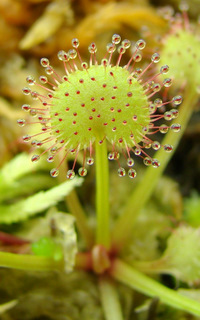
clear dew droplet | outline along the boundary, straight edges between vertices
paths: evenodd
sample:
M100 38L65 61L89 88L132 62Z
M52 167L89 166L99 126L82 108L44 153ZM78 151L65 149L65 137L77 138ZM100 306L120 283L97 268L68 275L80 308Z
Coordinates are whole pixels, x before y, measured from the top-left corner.
M152 159L152 165L154 168L158 168L160 166L160 162L156 159Z
M154 104L155 104L158 109L162 104L163 103L162 99L158 98L154 100Z
M119 46L117 50L119 54L124 54L126 51L125 46L124 48L121 44L121 46Z
M138 53L134 56L133 60L136 62L140 62L142 59L142 55L139 53Z
M37 141L36 140L32 140L31 143L32 146L35 146Z
M160 69L161 74L167 74L169 70L169 66L167 65L163 65Z
M32 162L37 162L40 158L40 156L38 155L33 155L31 159Z
M171 86L172 84L172 79L171 78L167 78L163 80L163 84L165 88L166 86L167 88Z
M144 141L143 143L143 147L146 149L150 149L151 147L151 143L147 141Z
M111 43L108 43L106 47L107 52L109 53L113 53L116 49L115 44Z
M126 39L125 38L122 42L122 46L126 49L128 49L131 45L131 44L130 40Z
M23 94L28 95L31 93L31 89L28 87L24 87L22 90Z
M142 132L144 133L148 133L149 127L148 126L144 126L143 128L142 126Z
M143 159L143 163L147 166L150 166L152 163L152 159L150 157L146 157Z
M49 60L46 58L41 58L40 63L43 67L45 67L49 66Z
M146 85L146 89L151 89L155 83L154 81L148 81L148 83Z
M168 111L164 113L164 119L168 121L172 120L172 115L171 111Z
M52 66L48 66L48 68L47 66L45 70L46 74L51 75L53 74L54 70Z
M50 172L50 175L53 177L57 177L59 174L59 170L57 168L53 168Z
M132 158L128 158L127 160L127 164L130 168L131 167L134 165L134 160Z
M63 50L60 50L57 55L59 60L62 61L68 61L69 60L69 56L68 53Z
M31 109L30 111L30 115L33 117L37 116L37 111L35 109Z
M119 177L124 177L126 174L126 172L124 168L120 167L118 170L118 173Z
M26 136L22 136L24 137L22 138L24 142L29 142L31 140L31 136L29 135L24 135Z
M52 163L54 160L54 156L51 155L47 157L47 161L50 163Z
M160 91L161 87L162 86L158 83L155 83L152 87L153 92L157 92Z
M149 110L150 114L152 114L156 112L157 106L153 103L152 102L149 106Z
M108 155L108 159L110 160L114 160L114 152L110 152Z
M86 160L87 165L93 165L94 163L94 158L90 157L89 156Z
M75 39L72 39L72 45L74 48L78 48L80 43L79 44L79 40L77 38L73 38Z
M138 77L142 72L142 68L136 68L135 71L135 75L136 73Z
M137 172L133 169L129 169L128 172L128 176L132 179L136 177L137 176Z
M27 83L30 85L34 85L35 84L35 80L34 77L30 76L29 75L26 79Z
M39 79L42 84L46 84L48 81L47 77L45 76L40 76Z
M113 34L112 39L112 43L117 44L119 44L121 40L121 36L117 34Z
M35 91L33 91L32 93L31 91L31 96L33 99L34 100L38 100L39 93Z
M22 110L26 112L27 112L31 109L30 105L26 104L22 105Z
M163 149L167 152L171 152L173 150L173 146L169 144L165 144L163 147Z
M173 132L179 132L181 129L181 125L179 124L172 124L171 127L170 127Z
M78 171L79 175L83 177L87 175L87 169L83 167L80 167Z
M69 58L71 59L75 59L77 56L77 51L74 49L70 49L68 52Z
M18 119L17 122L18 125L22 127L24 126L26 122L25 119Z
M182 96L178 95L174 97L173 96L172 102L176 105L180 105L182 102Z
M138 156L141 154L141 149L139 148L135 148L134 151L135 155Z
M40 148L42 145L43 144L42 141L37 140L35 144L37 148Z
M93 54L97 52L97 47L95 43L94 42L92 43L88 46L88 49L89 53Z
M144 49L146 45L146 42L142 39L141 39L137 41L136 44L136 48L138 48L140 50Z
M160 143L158 141L154 141L152 144L152 148L157 151L158 150L160 149Z
M67 172L67 176L66 174L67 179L68 179L72 180L75 176L75 174L74 170L68 170Z
M160 60L160 55L158 53L154 53L151 58L151 61L154 63L158 63Z
M171 109L170 111L172 115L173 120L174 119L178 117L179 113L177 109Z
M164 134L168 132L168 126L164 124L162 124L159 129L160 132Z
M58 148L56 147L52 147L50 150L51 154L55 154L57 152Z

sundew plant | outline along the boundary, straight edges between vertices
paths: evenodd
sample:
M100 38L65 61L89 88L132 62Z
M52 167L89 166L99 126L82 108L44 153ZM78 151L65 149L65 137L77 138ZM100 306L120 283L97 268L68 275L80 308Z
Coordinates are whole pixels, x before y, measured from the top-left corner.
M46 159L51 167L49 179L60 184L42 194L37 194L20 203L14 205L12 211L21 210L19 214L4 215L0 222L9 223L23 220L54 205L67 194L68 214L59 212L54 208L46 215L37 239L28 243L29 250L27 254L0 252L0 265L5 267L30 271L73 274L81 269L83 277L88 274L92 275L98 289L102 312L102 317L96 319L117 320L128 320L121 292L121 285L152 299L157 298L160 303L196 316L200 316L200 303L188 295L169 288L150 275L166 273L174 276L178 279L189 284L199 279L198 232L186 227L182 227L169 237L167 247L160 259L150 261L136 260L129 250L133 240L134 227L141 212L158 182L178 143L191 114L186 116L189 101L195 96L196 101L198 93L190 81L190 94L185 97L179 94L176 81L181 85L176 63L171 70L166 47L172 50L174 46L168 35L161 49L161 65L159 52L152 53L148 61L142 61L142 53L147 43L142 38L134 43L115 34L106 46L105 54L99 59L98 48L94 42L88 46L89 56L88 61L83 60L78 38L72 39L72 48L66 53L63 49L57 53L63 70L62 74L50 64L49 58L42 58L40 62L44 72L37 80L32 76L27 77L27 86L23 88L23 93L33 99L33 102L23 104L22 108L27 114L26 119L21 118L16 122L27 131L22 140L31 146L31 160L35 166L43 166ZM111 178L112 167L117 168L116 173L119 185L129 178L132 183L131 191L125 202L122 212L113 216L110 201ZM87 182L93 165L95 173L95 208L93 217L87 214L87 208L83 208L74 188ZM184 253L182 242L191 249L189 254ZM184 37L184 27L181 34L180 43ZM36 202L40 208L35 210ZM182 267L187 263L187 268Z

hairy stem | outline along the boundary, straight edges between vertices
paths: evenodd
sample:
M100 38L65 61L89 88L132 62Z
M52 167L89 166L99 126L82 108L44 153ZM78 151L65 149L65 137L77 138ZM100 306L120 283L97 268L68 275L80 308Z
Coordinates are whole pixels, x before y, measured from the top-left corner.
M45 271L64 270L64 263L63 259L56 261L54 259L47 257L41 256L27 255L17 254L5 252L0 252L0 266L2 267L18 269L22 270L37 271Z
M120 303L117 291L114 285L113 281L105 277L101 277L99 281L99 284L100 296L104 312L105 318L107 320L123 320L123 317Z
M95 145L96 159L96 206L97 218L96 239L96 243L102 245L109 250L110 244L110 224L109 201L109 171L107 153L107 147L106 140L100 145L97 138Z
M199 316L200 314L200 303L184 296L183 296L175 291L166 287L154 280L136 270L132 267L117 258L114 262L113 267L110 273L117 280L138 291L149 296L153 297L157 297L163 302L170 306Z
M186 128L190 118L193 112L193 109L197 101L198 97L197 93L192 90L188 89L185 95L186 97L182 105L179 110L178 124L181 124L182 129L180 133L176 133L171 130L168 132L162 142L163 145L168 144L173 145L173 152L167 153L162 148L157 152L155 157L160 161L161 165L159 168L155 168L151 167L147 168L143 178L131 195L128 200L123 213L117 221L114 227L113 232L113 240L114 246L118 249L123 248L124 246L129 240L131 236L133 227L136 220L141 210L146 203L150 197L158 181L166 167L178 145L179 142ZM172 123L177 123L176 119Z

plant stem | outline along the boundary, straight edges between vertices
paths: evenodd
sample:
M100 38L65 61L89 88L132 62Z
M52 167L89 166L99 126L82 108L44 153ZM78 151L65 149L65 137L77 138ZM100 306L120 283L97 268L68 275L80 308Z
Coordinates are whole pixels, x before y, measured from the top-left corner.
M105 139L100 146L98 138L96 139L95 147L96 157L96 202L97 220L96 239L96 243L102 245L109 250L110 247L110 224L109 201L109 170L107 154L107 146Z
M173 270L170 270L170 268L167 268L167 260L161 257L160 259L151 261L134 261L133 264L131 263L132 266L138 270L145 273L152 274L159 274L168 273L173 274Z
M163 145L168 144L173 145L173 152L167 153L161 148L156 154L156 159L160 160L161 166L156 169L152 167L147 168L143 178L134 191L130 196L126 205L123 213L117 221L114 227L113 232L113 242L114 246L118 249L123 248L124 246L129 240L131 236L133 227L136 220L141 210L150 197L154 189L157 184L159 179L166 167L174 152L177 147L180 140L186 128L198 98L198 94L192 90L188 89L185 95L186 97L179 110L179 115L178 122L182 128L180 133L176 133L171 130L168 132L162 142ZM177 123L176 118L172 123Z
M45 271L64 270L64 263L63 259L56 261L54 259L47 257L41 256L27 255L17 254L5 252L0 252L0 266L3 267L11 268L16 269L34 271Z
M145 275L136 270L132 267L120 260L116 259L114 262L113 267L110 273L115 279L140 292L149 296L153 297L157 297L163 302L170 306L199 316L200 314L200 303L196 301L181 295L173 290L166 287Z
M101 277L99 281L100 296L104 312L105 318L107 320L123 320L123 317L120 303L117 291L114 286L114 285L113 281L105 277Z
M77 228L85 241L88 248L91 248L93 244L94 238L92 231L89 226L87 220L86 214L85 214L83 209L81 205L75 190L73 190L66 198L66 202L69 210L74 216L76 219Z

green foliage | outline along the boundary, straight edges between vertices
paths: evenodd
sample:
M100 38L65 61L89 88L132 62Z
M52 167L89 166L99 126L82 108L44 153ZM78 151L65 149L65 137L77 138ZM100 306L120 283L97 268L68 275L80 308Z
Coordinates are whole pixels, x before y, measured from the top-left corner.
M162 258L163 264L163 268L169 270L179 279L186 282L192 282L197 281L200 277L200 228L196 229L188 226L181 226L174 231L168 239L168 243L167 248Z
M30 155L26 154L27 153L23 153L18 155L9 162L2 167L0 171L0 201L6 201L10 199L13 201L14 198L17 197L30 194L36 191L44 188L45 189L55 185L55 182L50 179L46 174L38 173L38 170L45 169L46 165L44 161L34 164L30 161Z
M82 182L82 179L77 177L72 181L67 181L59 185L55 186L55 183L51 177L38 172L39 169L45 169L46 165L43 161L33 164L30 160L30 156L24 153L18 155L5 165L0 171L0 223L9 224L22 221L56 204L72 191L75 186L80 186ZM24 199L24 195L30 194L44 188L48 188L54 186L54 187L46 191L41 191Z
M59 201L60 201L68 194L72 191L75 186L79 186L82 182L81 178L76 177L73 181L67 181L47 191L46 192L42 191L24 200L18 201L17 203L10 205L0 205L0 223L4 223L9 224L20 221L25 220L29 217L34 215L54 205Z
M42 237L36 242L32 244L32 250L34 254L41 256L49 257L53 257L55 260L59 260L61 259L63 255L61 246L58 244L51 238L46 237Z
M185 220L193 227L199 227L200 225L200 196L198 193L194 192L193 192L190 197L185 199L184 204L184 212Z

